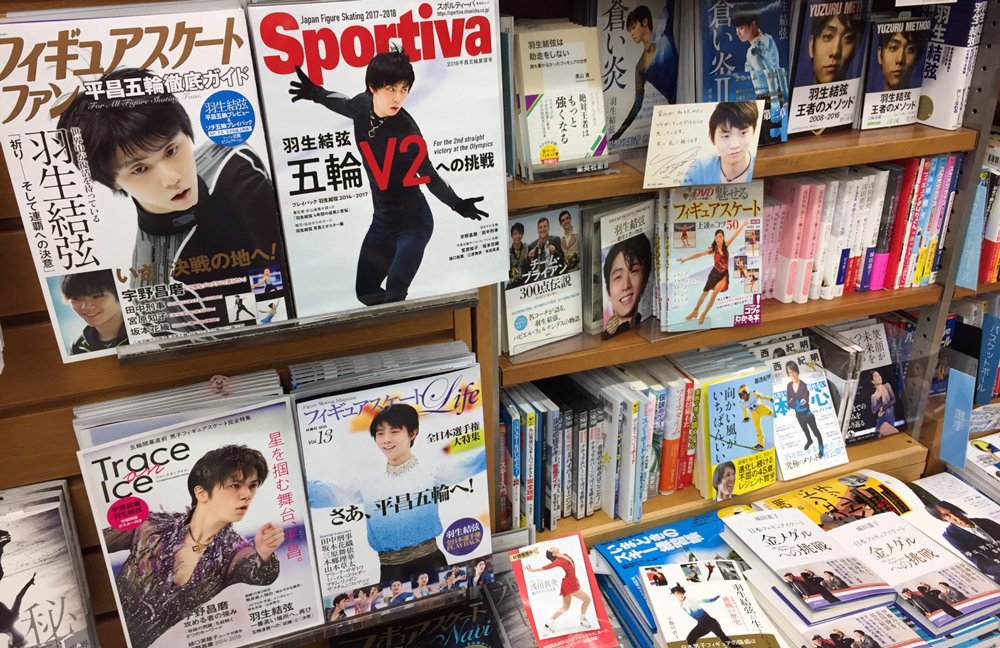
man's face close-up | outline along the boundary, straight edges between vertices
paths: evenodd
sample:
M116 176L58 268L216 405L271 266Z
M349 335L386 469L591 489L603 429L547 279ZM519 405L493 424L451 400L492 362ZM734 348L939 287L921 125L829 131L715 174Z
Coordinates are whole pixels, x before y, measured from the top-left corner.
M114 321L123 322L120 304L116 296L105 291L97 294L84 296L76 299L70 299L69 303L78 316L88 325L96 328Z
M644 288L643 273L643 266L638 262L627 263L624 253L619 253L614 260L611 269L607 291L610 299L613 313L621 319L626 320L630 319L635 313Z
M812 59L815 83L826 83L844 80L847 68L853 59L857 45L857 34L852 30L848 30L839 16L833 16L820 32L811 36L809 50Z
M397 84L383 87L373 91L373 108L375 113L380 117L390 117L398 114L409 93L409 87L404 81Z
M394 465L398 465L410 452L410 436L405 427L394 427L383 421L376 430L375 441L379 449L386 457L388 461Z
M239 522L244 518L252 501L257 493L258 487L258 480L256 475L251 475L247 477L237 474L229 477L220 485L214 487L208 499L200 504L216 517L229 523Z
M549 234L549 225L548 221L542 221L537 224L537 229L539 240L546 240Z
M717 127L714 134L713 142L721 159L734 164L746 155L753 142L754 127L737 127L724 124Z
M747 42L753 38L752 33L756 25L754 22L749 25L744 25L736 26L735 29L737 36L741 42Z
M884 82L883 91L903 90L909 87L910 78L919 56L918 48L914 42L907 39L902 33L896 32L883 49L880 45L878 52L878 59L881 66Z
M153 214L164 214L191 209L198 203L198 176L191 141L183 132L179 132L158 149L150 151L138 151L128 154L119 149L113 161L116 171L115 182L116 188L124 191L137 201L142 208Z

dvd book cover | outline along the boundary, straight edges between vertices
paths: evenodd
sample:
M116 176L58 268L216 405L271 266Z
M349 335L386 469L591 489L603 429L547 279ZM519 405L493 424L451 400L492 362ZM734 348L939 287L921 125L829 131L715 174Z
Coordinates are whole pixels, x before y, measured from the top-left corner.
M433 376L325 396L309 397L296 401L296 415L304 452L304 464L324 608L338 620L440 592L466 588L472 582L493 577L488 562L491 550L486 453L479 366ZM380 595L376 609L366 604Z
M449 293L502 281L505 276L507 240L498 17L495 4L443 8L397 0L296 3L253 4L248 8L281 212L300 315L314 315Z
M4 106L0 138L35 267L64 363L115 354L119 346L187 333L256 326L294 316L246 21L239 2L165 3L143 15L55 14L47 20L0 23L0 39L15 47L0 76L6 88L19 90Z
M298 443L287 397L233 410L228 414L156 430L78 452L78 457L128 644L132 648L175 648L179 646L236 646L268 640L317 625L323 621Z

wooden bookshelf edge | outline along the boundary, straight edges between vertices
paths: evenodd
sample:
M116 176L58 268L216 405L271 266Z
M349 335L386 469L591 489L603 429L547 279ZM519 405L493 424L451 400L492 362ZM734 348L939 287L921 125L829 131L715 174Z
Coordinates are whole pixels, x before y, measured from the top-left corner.
M816 137L796 137L786 143L759 149L753 177L760 178L903 158L967 151L976 148L977 132L964 127L952 132L916 124L870 131L849 130ZM643 188L643 173L625 163L620 162L610 165L613 173L570 178L546 182L528 183L516 179L508 183L507 202L510 211L635 194L651 191Z
M569 518L560 520L556 530L539 533L536 541L550 540L580 530L587 546L606 541L735 504L747 504L760 499L777 495L863 469L875 469L907 481L918 478L922 475L929 451L904 433L848 447L849 463L786 482L778 482L762 489L734 498L723 503L717 503L704 499L694 486L670 495L662 495L649 499L644 505L643 519L638 523L628 524L619 519L613 520L602 511L581 520Z
M635 332L629 332L590 348L514 364L506 355L499 358L501 385L506 386L622 362L634 361L754 337L778 333L797 328L817 325L896 310L916 308L939 302L943 293L943 287L936 284L924 287L904 290L851 293L833 300L816 300L803 304L783 304L773 301L766 302L763 307L763 320L760 326L744 328L723 328L668 336L651 342Z
M994 282L985 282L979 281L976 290L971 290L967 288L956 286L954 293L954 299L960 299L992 292L996 291L1000 291L1000 281Z

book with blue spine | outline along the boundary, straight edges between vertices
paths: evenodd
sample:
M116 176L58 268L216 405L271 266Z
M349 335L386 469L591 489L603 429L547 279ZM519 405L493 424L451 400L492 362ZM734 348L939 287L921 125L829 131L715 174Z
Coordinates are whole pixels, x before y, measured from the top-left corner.
M506 427L505 450L507 457L508 503L512 528L517 528L521 527L520 496L521 486L520 423L520 417L515 414L502 395L500 406L500 417Z
M759 145L763 146L787 141L789 89L788 76L789 62L790 0L754 0L736 3L721 3L702 0L698 17L701 24L701 57L698 61L702 71L695 77L701 88L700 100L706 102L748 101L763 100L764 106Z

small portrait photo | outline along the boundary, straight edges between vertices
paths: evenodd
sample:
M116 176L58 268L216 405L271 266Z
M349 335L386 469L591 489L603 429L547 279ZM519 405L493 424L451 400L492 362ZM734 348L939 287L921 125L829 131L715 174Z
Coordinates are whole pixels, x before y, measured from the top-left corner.
M226 312L229 323L235 323L241 322L254 324L258 321L258 317L254 314L252 310L257 303L253 292L248 292L239 294L225 296Z
M383 589L379 584L370 584L354 590L351 595L353 610L353 615L358 615L363 614L383 608L385 606L384 602Z
M744 293L754 293L759 291L759 270L755 269L748 269L744 284Z
M259 295L266 295L283 290L284 288L282 275L279 266L271 266L259 270L251 271L248 276L251 288L254 294Z
M838 478L838 482L839 482L851 488L858 488L863 487L868 483L869 477L862 474L849 474Z
M667 577L664 575L659 567L646 567L642 569L647 580L651 585L659 587L668 585Z
M885 33L875 33L872 39L866 88L866 92L894 92L920 87L922 82L924 61L929 31L911 29L920 21L900 20L886 23L876 23L872 26Z
M438 575L437 571L431 570L413 574L410 579L411 589L414 598L422 598L439 592Z
M469 561L466 565L468 586L471 587L476 587L492 583L494 579L491 556L486 556Z
M859 77L863 56L858 54L863 47L863 31L867 23L860 11L861 3L841 3L842 7L849 8L857 5L858 12L823 13L804 21L804 28L800 40L800 49L798 53L794 86L800 87L837 82Z
M739 568L735 562L722 560L715 563L723 580L741 580L741 574Z
M263 296L259 296L256 301L257 319L258 323L263 324L267 324L276 321L280 321L287 320L287 310L286 310L283 297L277 297L269 299Z
M63 355L68 357L101 352L105 355L114 354L117 347L128 344L128 338L123 313L112 270L100 270L56 277L47 277L46 283L54 310L63 347Z
M411 600L415 599L411 582L407 579L405 583L400 579L396 579L384 584L383 595L386 606L396 606Z
M746 280L748 277L748 259L747 255L739 255L734 257L734 274L736 279Z
M688 248L695 246L695 235L696 223L674 223L673 247Z
M760 243L761 239L761 233L760 228L752 227L746 229L744 232L747 253L749 257L759 257L761 252L761 247Z
M353 593L339 593L330 600L324 599L324 616L327 622L336 622L344 620L349 617L348 608L354 603L353 598Z
M732 498L735 494L735 489L737 474L735 464L731 461L726 461L716 466L712 477L712 484L717 493L714 501L718 502Z
M652 265L652 246L648 237L641 233L616 243L602 250L603 264L603 296L604 338L609 338L636 327L644 318L650 315L652 290L649 281Z
M680 566L685 577L688 582L702 582L706 579L705 574L701 567L698 563L685 563ZM706 566L710 564L712 563L706 563ZM712 569L714 570L714 565L712 565ZM708 575L712 575L710 571Z
M464 566L455 564L438 573L438 583L439 591L444 592L453 591L467 587L467 577L468 573Z

